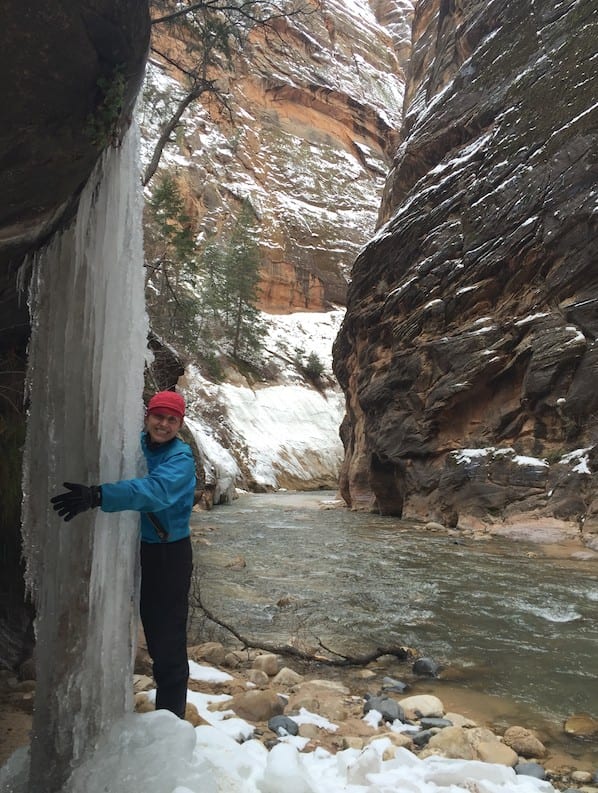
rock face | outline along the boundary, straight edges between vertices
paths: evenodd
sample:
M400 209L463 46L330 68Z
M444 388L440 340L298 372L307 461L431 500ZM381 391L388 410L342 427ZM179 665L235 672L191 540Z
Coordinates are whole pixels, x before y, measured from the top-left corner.
M215 76L221 89L227 93L231 116L218 112L206 97L188 107L175 142L165 149L161 169L176 174L200 233L218 232L230 217L238 215L242 199L249 198L258 219L262 270L261 308L276 314L305 309L319 311L345 301L348 270L359 250L374 231L380 195L396 144L402 108L405 63L410 50L411 1L407 0L364 0L349 4L336 0L305 4L309 13L275 21L274 28L253 31L245 48L230 65L223 63ZM156 66L149 71L141 126L149 150L157 137L155 106L164 113L182 89L173 79L165 80L164 70ZM158 30L160 52L181 53L180 41Z
M335 370L347 397L347 411L342 431L346 454L341 486L344 498L353 508L441 521L448 525L553 519L557 525L583 531L588 543L598 528L598 502L595 497L598 348L598 239L596 217L598 81L593 63L598 22L592 0L497 2L422 0L416 6L403 128L382 201L379 231L355 262L344 324L335 346Z
M0 517L0 666L16 663L31 616L25 611L20 554L21 457L25 425L23 398L29 323L26 295L27 272L20 281L26 294L19 294L17 273L26 255L47 242L51 235L73 217L80 192L103 149L128 126L133 104L142 79L149 38L149 12L145 0L92 0L83 5L75 0L23 3L7 0L1 5L2 41L0 60L3 77L3 101L0 108L0 297L2 316L0 340L0 444L3 450L0 471L1 510Z

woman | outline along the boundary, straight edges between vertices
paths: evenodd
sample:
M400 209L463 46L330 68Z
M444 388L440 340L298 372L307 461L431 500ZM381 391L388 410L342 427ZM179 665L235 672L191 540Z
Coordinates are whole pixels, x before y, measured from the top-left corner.
M196 483L194 458L190 447L176 436L184 423L185 401L181 395L172 391L163 391L154 395L149 402L145 417L145 429L140 439L148 470L145 477L93 486L65 482L66 492L51 498L52 506L66 522L84 511L98 507L106 513L137 509L141 514L141 587L140 612L148 649L153 662L153 673L156 684L156 709L168 709L181 718L185 715L188 676L187 639L188 596L192 569L192 553L189 524Z

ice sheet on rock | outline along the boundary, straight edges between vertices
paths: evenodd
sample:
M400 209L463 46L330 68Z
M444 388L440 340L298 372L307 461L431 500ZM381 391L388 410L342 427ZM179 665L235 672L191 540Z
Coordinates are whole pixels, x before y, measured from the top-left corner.
M33 260L29 302L32 320L27 383L29 410L23 474L23 532L28 584L35 596L38 670L30 793L57 789L71 758L78 759L97 732L122 715L130 702L135 613L135 587L138 546L136 515L128 512L109 517L95 509L65 524L50 508L49 500L66 481L93 484L136 475L138 460L138 436L142 418L143 369L146 352L147 323L144 300L140 181L137 164L137 131L130 130L120 149L110 149L95 170L81 196L76 220Z

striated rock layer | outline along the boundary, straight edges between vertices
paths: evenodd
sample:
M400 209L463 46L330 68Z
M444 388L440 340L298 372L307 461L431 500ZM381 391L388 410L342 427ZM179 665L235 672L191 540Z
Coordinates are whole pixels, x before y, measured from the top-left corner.
M346 394L347 410L342 430L346 452L341 483L342 494L351 507L460 525L510 524L580 532L590 545L598 528L598 500L595 496L598 399L598 241L596 211L598 122L596 52L598 17L594 0L494 0L421 0L416 6L403 128L382 201L379 231L355 261L345 321L335 345L335 370Z
M208 94L189 107L176 138L165 150L160 169L174 173L183 186L191 216L195 219L199 233L217 233L229 219L238 215L242 199L249 199L257 217L262 269L260 308L273 313L325 309L345 302L347 277L353 259L375 230L378 201L396 144L403 100L404 68L410 48L410 29L413 7L411 0L357 0L349 5L339 0L303 3L307 13L275 20L269 28L254 30L232 64L223 63L212 75L228 99L230 113L220 113ZM157 136L155 108L164 112L182 90L173 79L181 76L166 63L156 61L148 74L145 106L142 110L142 128L149 150ZM180 53L180 43L172 31L156 29L159 52Z

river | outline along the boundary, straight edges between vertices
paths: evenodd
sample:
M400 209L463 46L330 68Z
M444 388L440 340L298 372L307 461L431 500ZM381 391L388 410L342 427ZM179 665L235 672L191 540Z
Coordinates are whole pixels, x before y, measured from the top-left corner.
M307 646L320 643L341 653L358 654L383 646L404 645L435 659L446 667L439 681L412 681L416 690L434 692L452 709L482 713L494 727L516 723L540 729L564 742L566 751L598 763L598 747L564 740L561 723L570 715L584 711L598 718L598 577L596 561L554 557L543 553L542 545L502 539L476 539L431 532L394 518L354 512L338 506L334 493L245 494L229 505L192 515L197 571L205 607L244 636L284 644L293 637ZM397 663L386 666L384 673L405 677L409 670Z

